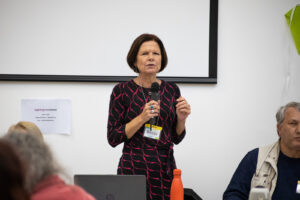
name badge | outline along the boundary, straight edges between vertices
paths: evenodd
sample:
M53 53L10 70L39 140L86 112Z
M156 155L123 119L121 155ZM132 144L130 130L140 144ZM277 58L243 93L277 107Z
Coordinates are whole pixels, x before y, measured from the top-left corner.
M297 188L296 189L296 193L300 194L300 180L298 180Z
M162 127L158 126L152 125L150 129L150 124L145 124L144 133L144 137L147 137L153 139L159 140L161 131L162 129Z

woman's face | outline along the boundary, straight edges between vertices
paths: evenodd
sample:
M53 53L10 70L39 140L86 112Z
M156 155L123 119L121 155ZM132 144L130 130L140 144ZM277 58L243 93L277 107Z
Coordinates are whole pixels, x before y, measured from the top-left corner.
M139 50L137 56L135 64L138 68L140 74L156 74L161 68L161 60L162 58L160 48L157 42L153 41L148 41L146 42L145 42L141 45Z

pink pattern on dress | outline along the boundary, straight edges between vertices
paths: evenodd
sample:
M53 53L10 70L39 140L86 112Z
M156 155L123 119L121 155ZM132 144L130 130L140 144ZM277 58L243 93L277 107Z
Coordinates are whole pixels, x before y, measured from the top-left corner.
M173 177L172 173L174 168L176 168L175 160L173 154L173 145L181 142L185 135L185 130L182 135L178 136L176 133L176 99L180 97L180 91L177 85L174 83L162 81L159 92L160 94L160 114L157 126L158 125L163 127L159 140L150 139L143 136L144 126L139 129L131 139L127 139L125 132L125 125L141 113L146 103L144 97L145 96L147 102L150 101L149 89L140 87L133 80L126 82L117 84L114 88L111 95L108 121L107 134L108 141L111 146L114 147L124 142L122 157L121 155L117 172L119 174L137 174L146 176L147 184L147 200L169 200L171 182Z

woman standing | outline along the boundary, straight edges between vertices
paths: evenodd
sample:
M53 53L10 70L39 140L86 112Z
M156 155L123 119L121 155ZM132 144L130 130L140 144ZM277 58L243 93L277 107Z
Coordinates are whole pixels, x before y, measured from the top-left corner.
M164 45L158 37L152 34L141 34L133 43L130 49L127 57L127 61L131 69L138 73L137 77L127 82L117 84L114 88L111 95L110 103L107 135L109 144L114 147L124 142L123 153L120 159L118 170L118 174L132 174L145 175L147 182L147 200L156 199L169 200L170 188L173 176L173 170L176 166L173 154L173 145L181 142L185 135L185 123L187 118L191 111L190 106L185 99L181 97L179 88L176 84L157 79L156 75L166 67L168 60ZM158 101L151 100L151 85L155 82L159 83L159 89L158 93L160 97ZM151 118L155 119L154 127L148 123Z

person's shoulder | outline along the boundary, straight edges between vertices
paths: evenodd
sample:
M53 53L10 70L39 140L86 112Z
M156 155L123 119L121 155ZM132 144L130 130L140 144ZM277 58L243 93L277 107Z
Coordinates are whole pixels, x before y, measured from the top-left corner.
M254 148L256 149L253 149L248 152L247 153L244 158L244 160L248 161L249 162L255 162L256 164L257 160L258 154L259 149L258 148Z
M168 89L175 90L179 90L179 88L175 82L171 82L162 80L161 86L167 88Z
M125 88L130 88L134 87L134 83L135 84L133 80L129 80L131 81L122 82L118 83L114 86L113 91L124 91Z
M169 86L178 87L176 83L174 82L169 81L161 80L161 85L165 85Z
M84 189L79 186L70 184L66 184L65 181L58 176L56 175L51 175L39 184L39 187L36 187L34 191L31 196L31 200L35 200L56 199L71 199L76 200L78 199L95 200L95 198L84 190Z
M114 87L116 88L117 87L123 87L127 85L132 84L132 80L128 81L122 82L117 83Z
M259 148L255 148L249 151L248 152L247 154L252 155L254 155L258 153Z
M78 199L93 200L97 200L93 197L95 196L93 196L84 189L82 187L75 185L69 185L70 188L72 192L73 197L71 198L75 200L77 199L80 200Z

